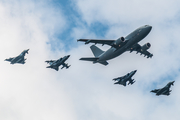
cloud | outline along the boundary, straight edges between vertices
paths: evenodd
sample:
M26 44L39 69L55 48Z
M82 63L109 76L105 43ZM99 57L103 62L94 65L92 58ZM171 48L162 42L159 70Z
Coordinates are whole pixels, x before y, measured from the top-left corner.
M178 91L176 94L176 89L178 89L179 82L176 82L171 95L169 97L163 96L158 97L148 91L152 89L164 87L168 82L173 80L178 81L179 75L179 52L180 50L178 46L179 42L178 32L179 30L178 14L179 12L178 1L140 1L134 1L130 0L126 1L116 1L118 0L108 1L105 0L101 1L88 0L86 1L79 0L74 2L84 24L87 24L86 30L91 28L92 24L99 22L105 25L110 25L104 37L105 39L117 39L118 37L125 36L137 28L143 25L148 24L153 26L153 28L149 35L142 41L139 43L142 45L150 41L152 47L148 50L154 54L153 59L147 59L134 53L126 53L114 59L109 61L109 65L105 67L98 64L94 65L88 62L74 63L78 68L78 80L74 81L73 86L79 86L71 93L73 94L78 93L77 98L74 103L80 102L82 105L81 109L78 109L77 114L80 114L79 118L86 119L123 119L127 120L136 119L140 120L147 119L173 119L178 120L179 116L177 107L179 107L178 102L179 98ZM124 75L135 69L139 70L135 76L136 83L131 86L126 87L113 85L111 80L115 77ZM71 50L72 54L80 57L93 56L89 48L89 44L84 47L84 44L78 43L81 45L77 48ZM93 38L94 36L99 37L98 32L90 31L89 32L90 37L85 36L85 38ZM80 31L79 38L84 38L85 33ZM107 47L102 47L99 45L100 48L107 50ZM84 97L79 97L80 93ZM88 114L85 116L81 116L83 114Z
M51 1L20 1L0 2L0 40L1 38L0 47L1 59L0 63L1 67L0 86L0 118L4 120L11 119L16 120L33 119L54 120L58 119L69 120L95 120L99 119L108 120L115 120L119 119L130 120L135 119L142 120L161 119L166 120L170 119L179 120L179 97L178 93L179 89L179 56L178 54L180 50L178 46L179 42L179 32L178 11L179 13L178 1L162 1L158 2L154 1L132 1L134 0L120 1L115 0L111 1L78 0L72 1L71 6L80 15L72 17L72 21L75 21L76 25L70 28L68 19L69 14L65 14L61 8L55 7ZM108 61L109 65L105 66L88 62L79 61L79 58L93 56L89 48L91 46L78 43L66 51L67 44L74 44L77 39L82 38L98 38L115 39L128 34L138 27L147 24L154 26L149 35L139 44L143 45L149 41L153 46L148 50L154 54L153 59L147 59L134 53L125 53L115 59ZM70 53L71 57L66 61L72 66L68 69L64 69L57 72L55 70L44 68L47 66L44 61L51 59L57 59ZM135 76L136 83L131 86L123 87L124 86L113 85L112 79L116 77L121 76L135 69L138 70ZM30 48L29 54L26 57L28 62L24 65L10 65L8 62L2 61L6 58L16 56L23 50ZM148 91L153 89L162 87L171 80L175 80L175 86L172 87L173 90L171 96L156 96ZM105 31L104 36L93 31L92 27L95 29L97 23L108 26ZM63 30L69 30L68 37L62 40L57 37L63 34ZM100 49L107 50L110 46L103 46L97 45ZM73 42L66 41L70 36Z
M63 119L72 119L75 117L74 110L72 107L72 102L68 95L66 94L65 89L59 82L56 77L58 73L45 68L46 67L45 60L55 58L62 56L58 53L51 52L51 46L46 42L51 42L50 38L56 31L60 29L62 30L66 24L65 18L62 14L60 8L58 11L48 4L48 1L39 2L29 1L25 2L19 1L13 2L9 2L0 2L1 9L0 12L0 27L1 25L0 32L1 36L0 37L1 41L0 44L1 54L0 58L1 70L0 68L1 73L0 80L1 83L0 88L0 119L7 120L33 120L31 119L37 120L41 119L45 120L54 119L52 120ZM24 49L30 49L29 53L30 54L26 55L27 60L25 65L11 65L3 60L10 57L14 57L20 54Z
M177 4L180 2L177 0L173 1L162 1L162 0L157 2L154 0L149 0L145 1L141 0L136 1L132 0L123 1L121 0L116 0L110 1L106 0L94 1L96 0L88 1L78 0L76 3L77 7L83 18L88 24L91 24L92 22L99 21L103 22L105 24L112 24L110 25L117 24L121 24L132 25L132 23L137 23L139 22L146 23L145 21L151 22L154 21L163 22L160 20L165 19L171 19L175 17L176 16L179 9Z

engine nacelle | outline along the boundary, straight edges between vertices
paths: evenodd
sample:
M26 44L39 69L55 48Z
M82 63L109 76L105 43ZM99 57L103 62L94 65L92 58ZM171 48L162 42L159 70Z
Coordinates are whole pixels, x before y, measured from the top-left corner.
M141 48L141 51L145 51L149 49L151 46L151 44L149 43L144 44Z
M125 40L124 37L121 37L117 39L113 44L113 46L118 47L120 47L121 44L124 43Z

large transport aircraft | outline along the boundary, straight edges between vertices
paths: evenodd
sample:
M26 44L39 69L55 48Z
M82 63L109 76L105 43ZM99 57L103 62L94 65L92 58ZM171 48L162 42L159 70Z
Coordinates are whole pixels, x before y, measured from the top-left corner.
M148 35L152 28L152 26L146 25L143 26L137 29L128 35L124 38L125 37L120 37L119 39L115 40L109 40L91 39L80 39L76 41L86 42L84 44L95 43L95 45L93 45L90 47L95 57L84 58L80 58L80 60L91 61L94 63L99 63L104 65L108 65L107 59L108 60L112 59L122 54L127 51L131 51L129 52L135 51L142 54L148 58L150 58L154 55L147 51L151 46L151 44L149 43L147 43L142 46L139 45L138 42L145 38ZM96 44L100 44L104 45L104 44L112 46L107 51L103 51L96 46L95 46Z

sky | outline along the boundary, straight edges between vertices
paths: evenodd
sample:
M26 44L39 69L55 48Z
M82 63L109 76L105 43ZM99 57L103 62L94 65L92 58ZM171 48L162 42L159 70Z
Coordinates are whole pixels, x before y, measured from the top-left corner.
M179 103L180 99L179 90L180 92L180 62L180 46L180 40L179 36L180 26L180 15L179 0L175 0L171 1L167 0L110 0L68 0L64 1L54 0L5 0L0 0L0 90L0 119L5 120L63 120L146 120L152 120L156 119L165 120L180 120L180 107ZM148 36L138 43L141 45L150 42L152 47L148 50L154 55L152 59L148 59L133 52L131 53L127 52L116 58L110 60L108 66L104 66L100 64L93 64L90 62L80 61L79 58L84 57L94 57L90 49L91 44L86 45L76 40L81 38L104 39L117 39L122 36L124 37L137 28L146 24L151 25L152 29ZM52 69L46 69L47 65L44 61L58 59L66 55L71 55L67 62L71 67L67 69L56 71ZM133 84L126 87L119 85L114 85L112 79L123 75L137 69L137 73L132 77L137 81ZM176 80L170 96L157 96L149 91L153 89L164 87L167 83ZM25 49L30 49L26 57L26 65L16 64L12 65L4 61L4 59L17 56ZM105 46L97 45L101 50L106 50L111 47Z

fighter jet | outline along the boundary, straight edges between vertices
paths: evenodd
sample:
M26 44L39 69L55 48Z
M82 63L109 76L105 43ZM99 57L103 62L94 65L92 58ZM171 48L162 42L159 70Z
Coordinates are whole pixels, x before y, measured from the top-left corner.
M152 92L156 93L157 96L162 95L167 95L167 96L171 94L169 93L173 90L170 90L171 85L175 85L174 84L175 81L171 81L173 82L170 82L164 87L160 89L156 89L149 92Z
M57 60L44 61L46 62L51 65L45 68L51 68L56 70L57 72L59 70L59 66L62 65L62 69L61 67L62 70L65 66L66 68L66 69L70 67L70 65L68 66L69 65L64 62L71 56L69 55L65 56L64 57Z
M149 43L147 43L142 46L139 45L138 42L145 38L148 35L152 28L152 26L146 25L137 29L125 37L121 37L116 40L109 40L91 39L80 39L76 41L86 42L84 44L95 43L95 45L93 45L90 47L95 57L85 58L80 58L80 60L91 61L94 63L99 63L104 65L108 65L107 59L108 60L112 59L122 54L126 51L130 51L130 54L132 51L136 51L138 53L145 54L143 55L148 57L146 58L150 58L154 55L147 51L151 46L151 44ZM107 51L103 51L96 46L95 46L96 44L100 44L104 45L105 44L111 46Z
M12 64L18 63L21 64L25 64L25 60L27 59L24 58L26 53L28 54L29 49L25 50L19 55L19 56L7 59L5 59L5 61L9 61L11 65Z
M112 79L115 81L117 81L117 82L113 84L120 84L124 86L126 86L127 81L129 81L128 85L131 84L131 85L135 82L134 79L130 78L138 71L136 70L133 71L129 73L124 76Z

